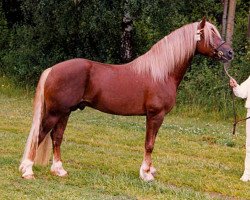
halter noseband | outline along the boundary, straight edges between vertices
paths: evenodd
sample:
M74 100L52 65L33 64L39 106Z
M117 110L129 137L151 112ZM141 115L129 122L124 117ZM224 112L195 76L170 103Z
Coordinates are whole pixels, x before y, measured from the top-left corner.
M224 53L218 49L222 46L222 45L226 43L226 42L222 40L219 45L215 48L214 47L214 46L209 43L213 48L214 50L214 54L217 54L218 57L221 58L223 57Z

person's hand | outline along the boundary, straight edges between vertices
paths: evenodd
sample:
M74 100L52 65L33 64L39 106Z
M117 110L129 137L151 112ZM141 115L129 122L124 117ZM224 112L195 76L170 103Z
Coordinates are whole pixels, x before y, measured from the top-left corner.
M233 88L235 88L238 84L236 80L231 78L230 81L230 86Z

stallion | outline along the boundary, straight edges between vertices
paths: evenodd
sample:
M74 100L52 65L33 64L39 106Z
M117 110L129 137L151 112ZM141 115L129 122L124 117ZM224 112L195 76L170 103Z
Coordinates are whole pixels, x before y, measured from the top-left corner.
M214 25L208 22L204 17L202 21L188 24L178 29L166 36L158 42L146 53L127 64L119 65L105 64L85 59L77 58L62 62L47 69L43 72L38 83L34 100L33 117L33 121L26 145L22 161L19 168L22 173L22 177L26 179L34 179L34 174L32 169L33 163L42 164L48 164L50 153L49 149L53 146L53 162L51 168L51 172L58 176L66 176L67 174L62 165L60 150L64 132L69 117L72 111L79 109L83 110L87 106L109 114L130 116L135 115L146 116L146 133L144 155L143 161L139 173L141 178L145 181L150 181L154 180L156 170L153 166L151 156L157 134L166 114L169 113L175 104L177 89L192 59L196 54L200 54L226 62L230 61L233 57L233 51L229 44L223 41L218 31Z

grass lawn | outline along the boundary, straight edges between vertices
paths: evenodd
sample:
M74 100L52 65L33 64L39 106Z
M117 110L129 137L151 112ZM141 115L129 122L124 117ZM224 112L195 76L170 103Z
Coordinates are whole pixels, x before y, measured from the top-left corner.
M142 162L145 131L145 117L128 117L108 115L89 108L72 113L64 137L64 141L62 145L62 154L64 167L70 175L65 178L55 177L49 173L50 166L46 167L36 166L34 168L36 179L27 181L22 179L18 169L31 123L32 107L32 100L31 95L25 95L25 92L17 92L12 96L2 88L8 87L2 83L0 92L0 199L250 199L250 183L245 183L239 180L243 172L245 135L244 123L239 126L237 130L238 136L234 138L231 134L232 125L230 120L226 121L211 118L205 119L206 114L200 115L181 114L176 111L166 117L158 135L153 155L154 164L158 171L156 181L149 183L142 182L139 177L139 168Z

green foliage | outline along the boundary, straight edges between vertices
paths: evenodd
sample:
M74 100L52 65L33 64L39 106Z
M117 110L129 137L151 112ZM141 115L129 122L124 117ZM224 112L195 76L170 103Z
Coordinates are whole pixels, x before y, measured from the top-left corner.
M7 22L2 11L2 9L0 9L0 48L1 46L0 55L0 74L3 74L4 72L4 67L5 69L2 59L2 57L6 54L9 47L8 48L10 39L9 33L11 32L9 31L7 26ZM1 2L0 5L1 7Z
M35 1L25 0L22 5L22 10L24 14L24 23L18 24L10 30L10 35L11 39L9 43L9 48L2 51L6 53L2 58L2 63L4 71L7 75L15 78L18 83L25 84L35 84L42 70L54 64L64 60L76 57L82 57L105 62L118 62L119 58L120 24L112 22L116 21L120 22L122 18L120 9L115 9L118 5L102 1L95 2L95 1L81 2L77 5L72 1L65 0L63 1Z
M102 62L115 63L120 63L120 50L122 30L121 24L124 12L125 1L111 0L96 1L98 0L77 1L59 0L55 1L47 0L36 1L30 0L18 1L20 5L15 9L20 9L19 13L22 13L22 18L10 26L5 18L7 10L0 4L0 73L13 78L18 85L36 85L38 79L41 72L46 68L54 64L64 60L77 57L81 57ZM148 51L151 46L167 34L185 24L200 20L205 16L220 28L223 9L221 1L217 0L188 0L174 1L170 0L166 1L160 0L151 1L141 0L129 0L128 3L131 15L133 18L133 42L132 40L134 58ZM223 112L224 117L231 114L227 108L231 104L230 99L230 91L227 85L228 80L222 70L222 66L219 62L210 60L203 57L197 57L192 63L191 70L188 71L180 87L178 99L178 103L182 104L197 105ZM237 3L235 23L235 30L233 44L235 53L235 57L230 72L240 82L249 77L249 61L250 57L249 48L249 42L246 37L249 7L249 1L245 0L239 0Z

